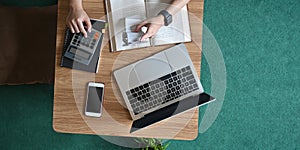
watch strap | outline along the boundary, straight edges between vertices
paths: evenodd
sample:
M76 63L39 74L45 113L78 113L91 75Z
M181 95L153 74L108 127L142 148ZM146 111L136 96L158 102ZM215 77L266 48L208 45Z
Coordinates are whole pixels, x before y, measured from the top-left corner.
M169 11L163 10L159 12L158 15L162 15L164 18L164 25L167 26L172 23L172 15L168 12Z

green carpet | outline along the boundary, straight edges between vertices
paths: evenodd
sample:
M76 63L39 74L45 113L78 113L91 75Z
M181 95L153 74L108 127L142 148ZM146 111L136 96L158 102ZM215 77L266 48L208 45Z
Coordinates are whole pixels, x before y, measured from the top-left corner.
M213 125L204 133L199 134L198 138L192 141L182 141L172 140L168 149L188 150L203 149L300 149L300 94L300 81L299 77L300 71L300 0L246 0L242 1L236 0L205 0L204 22L214 35L222 51L226 66L227 76L227 89L222 109ZM63 134L54 132L52 128L53 85L35 84L37 85L4 86L0 86L0 116L1 120L0 125L0 149L117 149L125 149L125 148L114 145L96 136L85 135ZM205 58L202 59L201 80L205 90L209 92L211 83L209 67ZM13 1L1 4L16 4L26 6L52 4L56 1ZM203 48L210 44L205 37L209 32L205 31L203 39ZM202 108L200 113L202 117L206 107Z

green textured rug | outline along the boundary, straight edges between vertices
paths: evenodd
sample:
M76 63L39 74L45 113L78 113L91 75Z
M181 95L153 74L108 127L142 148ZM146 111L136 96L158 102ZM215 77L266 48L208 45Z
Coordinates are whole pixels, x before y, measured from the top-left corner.
M300 0L247 0L243 1L231 0L222 1L214 0L206 0L204 8L204 22L214 35L222 51L226 66L227 76L227 90L222 109L216 120L206 132L201 134L193 141L171 141L169 149L187 150L204 149L300 149L300 97L299 93L300 89L300 16ZM37 85L4 86L0 86L0 120L0 149L119 149L125 148L114 145L96 136L84 135L64 134L53 132L52 127L53 85L35 84ZM14 1L0 2L1 5L38 6L55 4L55 1L46 1L29 0L25 1ZM202 59L201 80L205 90L209 92L211 84L209 66L205 58ZM209 33L205 31L203 39L204 51L209 43L204 36ZM200 112L201 116L205 113L205 106Z

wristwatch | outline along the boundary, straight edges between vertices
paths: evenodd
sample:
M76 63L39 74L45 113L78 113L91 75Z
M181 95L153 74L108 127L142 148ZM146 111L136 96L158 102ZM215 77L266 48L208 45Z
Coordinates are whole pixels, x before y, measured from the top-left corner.
M169 11L163 10L159 12L158 15L162 15L164 18L164 25L167 26L172 23L172 15L168 12Z

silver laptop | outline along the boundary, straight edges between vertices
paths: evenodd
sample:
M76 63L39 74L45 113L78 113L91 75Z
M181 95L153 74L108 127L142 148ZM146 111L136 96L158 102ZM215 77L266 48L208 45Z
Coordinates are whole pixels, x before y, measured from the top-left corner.
M199 94L204 92L203 88L200 82L196 71L191 60L187 50L184 44L180 44L155 54L149 57L117 70L113 72L115 78L123 97L130 114L133 120L141 119L145 115L179 101L188 97L199 95Z

